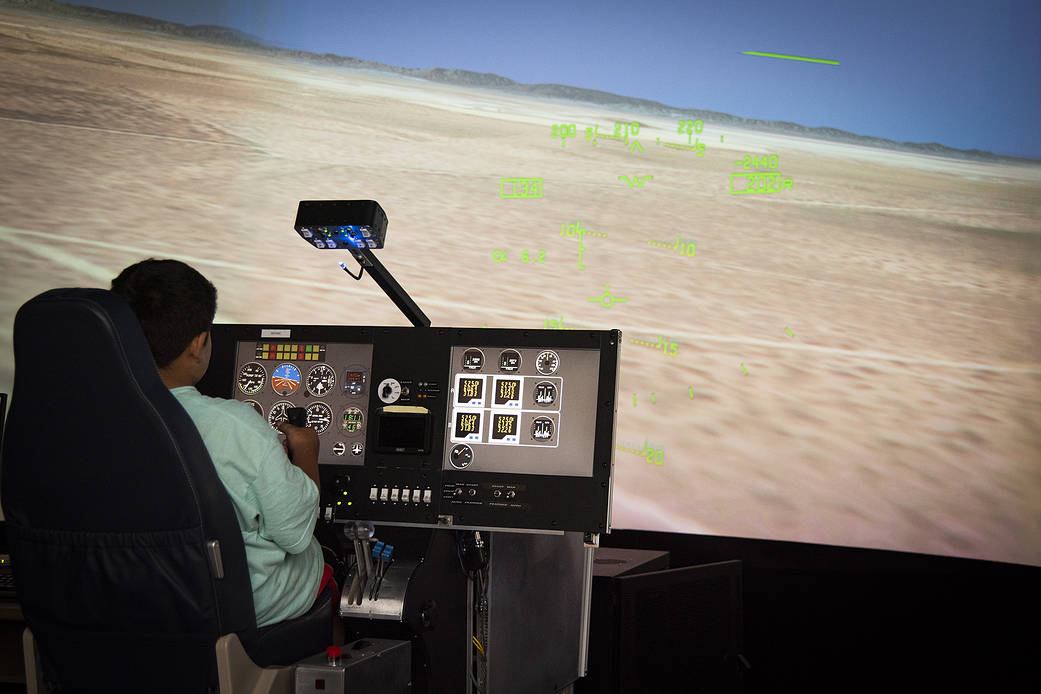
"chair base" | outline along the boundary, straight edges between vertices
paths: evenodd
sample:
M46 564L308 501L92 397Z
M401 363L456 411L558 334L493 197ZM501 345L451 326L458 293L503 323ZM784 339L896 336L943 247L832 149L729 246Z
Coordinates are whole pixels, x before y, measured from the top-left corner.
M220 637L216 643L216 655L220 690L220 694L291 694L293 686L293 676L294 666L261 668L257 666L245 651L237 635L232 633Z
M261 668L255 664L245 651L237 635L233 633L219 637L215 645L220 694L292 694L294 666ZM30 629L23 630L23 645L27 694L50 694L50 690L43 679L35 639Z

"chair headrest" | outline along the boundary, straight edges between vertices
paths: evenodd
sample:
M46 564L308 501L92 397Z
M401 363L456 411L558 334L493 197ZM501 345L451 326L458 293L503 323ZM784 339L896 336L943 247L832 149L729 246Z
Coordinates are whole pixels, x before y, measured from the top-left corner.
M211 461L192 421L161 380L137 318L123 298L104 289L53 289L30 300L19 309L14 324L15 379L3 451L2 487L5 515L32 527L101 530L179 529L197 526L200 520L188 467L208 466L213 477Z

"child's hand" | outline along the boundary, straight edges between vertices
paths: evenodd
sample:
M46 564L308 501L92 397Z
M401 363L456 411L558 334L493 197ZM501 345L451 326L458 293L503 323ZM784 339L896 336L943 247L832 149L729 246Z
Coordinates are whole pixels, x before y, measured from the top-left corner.
M312 427L298 427L282 421L277 427L286 437L284 443L288 456L293 463L300 461L317 460L319 441L317 432Z

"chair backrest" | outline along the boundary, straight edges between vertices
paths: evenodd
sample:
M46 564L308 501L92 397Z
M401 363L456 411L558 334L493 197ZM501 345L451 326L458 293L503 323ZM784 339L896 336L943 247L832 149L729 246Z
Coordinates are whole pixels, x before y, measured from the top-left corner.
M63 691L203 692L217 688L214 644L220 635L232 632L255 634L255 617L243 543L232 505L192 421L161 380L136 317L122 297L101 289L56 289L33 298L19 309L14 324L15 377L2 452L0 487L19 599L27 623L37 639L45 675ZM218 579L207 552L210 541L219 542L223 577Z

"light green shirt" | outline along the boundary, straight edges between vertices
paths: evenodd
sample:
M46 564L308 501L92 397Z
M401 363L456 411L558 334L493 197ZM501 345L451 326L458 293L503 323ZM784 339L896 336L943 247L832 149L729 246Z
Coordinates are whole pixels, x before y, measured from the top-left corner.
M324 561L320 546L312 535L318 515L318 491L313 481L301 470L289 462L277 433L247 403L205 396L191 386L170 389L172 393L192 418L205 444L219 476L232 500L244 542L258 627L303 615L313 603L321 580Z

